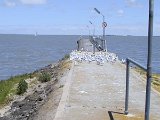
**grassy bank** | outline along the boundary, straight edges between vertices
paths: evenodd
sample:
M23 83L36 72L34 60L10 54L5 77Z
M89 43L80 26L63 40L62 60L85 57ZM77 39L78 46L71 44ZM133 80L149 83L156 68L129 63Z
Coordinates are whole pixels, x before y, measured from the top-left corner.
M153 73L152 76L152 87L160 93L160 74L157 74ZM139 68L135 68L137 72L139 72L146 80L146 72L142 70Z
M0 81L0 108L2 107L11 101L13 94L14 96L17 92L18 83L22 80L26 80L26 79L35 77L38 78L40 77L40 74L38 72L34 72L34 73L25 74L21 75L13 76L15 77L10 77L9 79ZM69 57L68 53L67 55L65 55L59 63L59 69L62 71L66 69L66 68L70 68L70 63L68 62L67 61ZM49 77L51 76L43 76L43 78L42 79L46 78L47 77L47 81L48 81L48 77ZM48 71L50 71L49 69ZM40 81L42 82L44 81Z
M160 92L160 74L153 74L152 79L153 77L152 83L153 87L159 92Z
M7 80L0 81L0 106L2 106L6 104L10 101L10 96L14 95L14 93L15 95L17 91L16 87L17 89L16 85L17 86L20 81L20 80L30 78L31 76L31 74L22 74L24 75L19 75L12 77L11 77Z

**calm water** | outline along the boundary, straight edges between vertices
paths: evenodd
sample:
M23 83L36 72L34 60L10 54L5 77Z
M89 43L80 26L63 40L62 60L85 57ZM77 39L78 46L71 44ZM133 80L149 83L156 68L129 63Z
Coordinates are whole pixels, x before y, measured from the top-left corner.
M23 73L30 72L54 62L55 62L63 57L66 53L70 53L72 49L73 50L76 49L76 40L78 40L79 36L73 36L75 35L69 36L38 36L36 37L32 35L0 35L0 80L5 79L10 77L11 76ZM125 37L121 36L107 36L107 46L109 51L112 52L116 53L119 57L120 59L128 57L130 57L134 59L144 65L146 65L147 52L147 37L137 37L129 36ZM159 73L160 73L160 37L154 37L153 44L153 67L154 72Z

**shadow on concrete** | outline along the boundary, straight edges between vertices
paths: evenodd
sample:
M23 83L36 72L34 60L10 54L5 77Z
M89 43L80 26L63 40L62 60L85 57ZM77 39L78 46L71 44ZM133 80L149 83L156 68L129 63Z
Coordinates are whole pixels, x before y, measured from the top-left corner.
M108 111L108 112L110 119L111 120L115 120L113 116L113 114L123 114L124 116L124 113L111 111Z

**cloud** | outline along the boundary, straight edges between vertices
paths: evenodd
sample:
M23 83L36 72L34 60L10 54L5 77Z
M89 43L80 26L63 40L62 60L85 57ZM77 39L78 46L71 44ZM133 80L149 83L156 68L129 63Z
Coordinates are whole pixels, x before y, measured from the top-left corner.
M113 25L108 28L108 32L111 34L127 35L147 35L147 29L148 31L147 26L141 25L130 25L122 24L120 25Z
M157 23L156 25L159 29L160 27L160 23Z
M4 5L4 6L9 7L15 7L17 5L40 5L48 3L47 2L47 0L5 0L3 1Z
M141 5L136 1L138 0L125 0L127 5L127 6L132 7L141 7Z
M131 6L135 6L133 5L137 4L136 0L126 0L127 5Z
M157 23L155 24L153 30L154 28L153 32L154 30L154 35L160 36L159 32L160 34L160 23Z
M48 1L46 0L19 0L22 4L31 5L33 5L44 4Z
M5 0L4 3L5 6L8 7L12 7L16 6L16 3L13 1Z
M124 11L121 9L117 11L118 16L123 16L124 15Z
M46 34L63 35L74 35L78 34L76 35L83 34L88 34L88 30L86 26L82 24L83 25L70 25L72 24L64 25L60 24L60 25L55 24L53 25L0 25L0 33L3 34L36 34L34 33L38 32L38 34L44 34L48 35Z

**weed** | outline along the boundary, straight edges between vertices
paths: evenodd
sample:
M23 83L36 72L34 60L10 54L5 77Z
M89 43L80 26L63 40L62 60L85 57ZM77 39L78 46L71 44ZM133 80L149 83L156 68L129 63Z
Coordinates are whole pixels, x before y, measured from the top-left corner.
M27 91L28 87L28 83L23 79L21 80L20 81L17 88L17 94L19 95L23 94Z
M51 75L50 74L46 72L42 72L40 75L38 80L41 82L47 82L51 80Z

